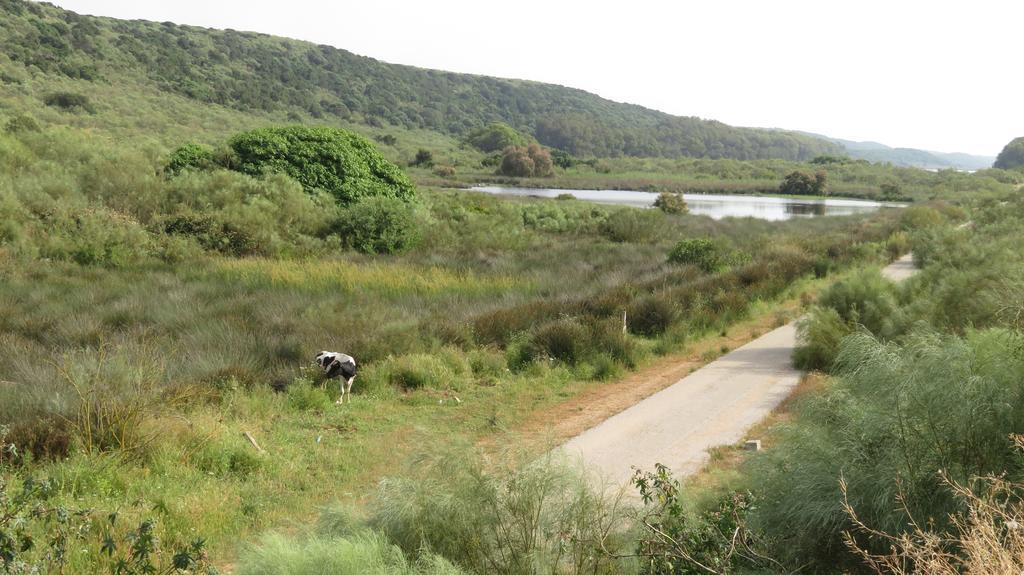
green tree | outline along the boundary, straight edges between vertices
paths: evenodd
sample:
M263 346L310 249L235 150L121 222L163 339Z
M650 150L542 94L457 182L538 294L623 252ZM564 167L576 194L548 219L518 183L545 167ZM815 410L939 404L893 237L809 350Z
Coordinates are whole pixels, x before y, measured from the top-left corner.
M417 152L415 157L411 165L423 167L431 167L434 163L433 155L431 151L420 148Z
M827 195L828 191L827 184L827 173L823 171L819 171L813 174L801 170L797 170L786 175L779 189L780 194L793 195Z
M512 146L526 146L531 140L507 124L500 122L495 122L473 131L466 136L466 140L469 144L486 153L503 150Z
M655 199L654 206L664 212L670 214L684 214L688 213L688 207L681 193L663 192Z
M297 181L309 192L323 190L333 195L340 204L346 205L367 197L387 197L411 202L415 197L415 191L410 180L399 168L384 158L368 140L354 133L336 128L294 126L290 127L257 129L234 136L228 143L235 156L232 161L236 170L251 175L259 175L275 172L285 173Z
M993 167L1003 169L1015 169L1024 168L1024 137L1018 137L1007 144L997 157Z
M205 145L193 143L189 143L180 147L171 154L165 167L165 173L172 176L177 175L186 170L205 170L214 167L217 163L213 149Z

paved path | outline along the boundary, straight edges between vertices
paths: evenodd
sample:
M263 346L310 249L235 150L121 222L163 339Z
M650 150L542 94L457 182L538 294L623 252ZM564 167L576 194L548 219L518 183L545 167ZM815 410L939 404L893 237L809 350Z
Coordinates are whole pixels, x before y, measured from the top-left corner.
M570 457L581 457L588 469L612 486L625 486L632 475L632 466L652 471L655 463L666 464L678 477L698 472L708 460L707 448L735 443L741 440L747 430L768 415L797 385L803 373L791 366L791 355L796 344L796 326L791 323L772 331L708 364L672 385L617 414L567 442L561 449ZM883 274L894 281L901 281L914 273L911 257L907 255L884 269Z

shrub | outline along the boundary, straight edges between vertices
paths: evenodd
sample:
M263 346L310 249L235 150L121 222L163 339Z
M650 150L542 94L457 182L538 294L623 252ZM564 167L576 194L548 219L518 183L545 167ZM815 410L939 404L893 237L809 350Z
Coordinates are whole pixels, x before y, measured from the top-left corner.
M483 152L488 153L500 151L510 147L525 147L529 142L528 138L507 124L499 123L493 123L469 133L466 137L466 142Z
M434 168L433 172L436 176L444 178L450 178L456 176L456 168L450 165L439 165Z
M329 391L315 386L308 379L300 378L287 387L287 398L289 406L297 411L307 411L324 412L331 408L332 402Z
M605 238L618 243L638 243L649 239L653 234L655 228L659 223L656 218L662 214L649 210L627 208L611 213L600 225L599 231Z
M5 131L8 133L13 134L29 132L37 132L41 131L41 127L37 121L31 116L23 114L19 114L9 119L5 126Z
M587 346L590 339L586 329L573 319L561 319L538 328L531 338L531 345L534 359L546 356L569 365L575 365L583 360L588 351Z
M527 147L515 146L506 148L503 153L499 173L509 176L520 177L547 177L553 175L553 164L549 152L536 144L531 144Z
M94 109L88 97L83 94L68 92L57 92L47 95L44 99L44 103L49 106L59 108L68 111L83 111L93 113Z
M578 473L547 461L536 461L503 468L486 462L483 457L465 448L457 447L416 458L415 465L405 476L384 479L372 508L371 524L382 531L410 557L425 551L439 555L472 573L524 574L529 573L591 574L606 575L617 572L621 564L605 550L618 550L618 543L613 534L622 528L622 516L612 500L592 489Z
M253 547L243 554L237 572L241 575L319 575L328 573L337 575L461 575L461 571L442 558L429 553L413 553L420 556L418 560L410 562L399 548L388 541L387 537L369 530L361 530L345 536L334 536L316 535L298 541L274 534L265 536Z
M236 155L237 166L233 168L250 175L259 175L269 172L282 172L297 180L309 193L319 189L327 192L344 206L364 198L380 196L410 202L415 196L413 185L399 168L385 159L368 140L352 132L334 128L293 126L281 128L264 128L236 135L227 143Z
M774 448L750 460L751 485L760 485L764 496L752 518L753 526L771 535L774 542L773 556L800 565L813 562L808 571L831 572L852 562L844 552L843 533L851 527L844 509L840 480L845 481L848 503L867 524L896 535L910 529L904 510L917 518L925 518L940 532L948 526L949 514L958 511L958 502L942 485L939 469L951 480L963 483L975 477L1021 469L1009 435L1024 426L1024 411L1018 407L1024 394L1024 360L1018 334L992 329L962 338L923 331L911 334L902 345L883 343L861 332L844 339L836 364L837 378L822 393L810 395L795 407L796 424L781 426ZM855 535L856 544L876 552L888 551L889 543Z
M809 315L797 322L798 344L793 353L793 364L801 370L818 370L827 371L831 369L839 352L840 345L843 339L852 332L852 328L842 320L836 310L818 307L812 310Z
M445 389L451 387L453 383L457 383L457 375L438 355L418 353L390 359L386 368L389 382L404 390L412 390L424 388L439 389Z
M639 300L629 307L627 314L627 323L629 331L633 333L650 337L664 333L677 317L678 311L674 305L662 298L652 295Z
M884 338L894 337L899 326L899 308L894 284L883 277L877 268L873 268L855 273L845 280L828 287L819 297L819 305L834 310L842 321L848 325L862 325L872 333Z
M404 251L414 246L420 239L419 229L413 207L399 199L383 197L372 197L360 200L342 211L334 227L336 231L346 245L361 252L373 254L392 254Z
M910 231L925 229L933 227L940 226L944 221L942 214L934 208L929 206L911 206L901 210L900 217L900 225L903 230Z
M168 175L175 176L186 170L208 170L215 166L217 162L212 148L201 144L190 143L180 147L173 152L169 158L164 170Z
M661 192L654 202L654 206L663 212L669 214L685 214L689 212L688 207L681 193Z
M431 151L422 148L418 150L414 159L411 163L412 166L425 167L432 167L434 163L433 155Z
M827 173L823 171L819 171L813 174L797 170L790 173L785 177L779 188L779 193L789 195L827 195Z
M717 271L721 266L721 254L718 246L711 238L693 238L680 241L670 252L668 258L672 263L696 266L706 273Z

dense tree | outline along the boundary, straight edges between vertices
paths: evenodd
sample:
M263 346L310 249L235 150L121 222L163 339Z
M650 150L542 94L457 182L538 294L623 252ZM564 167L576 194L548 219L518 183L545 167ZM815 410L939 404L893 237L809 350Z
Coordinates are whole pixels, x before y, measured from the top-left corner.
M519 177L547 177L553 175L553 163L549 152L536 144L532 144L526 147L514 146L506 148L503 154L499 172L504 175Z
M586 92L555 85L452 73L389 64L329 47L255 33L213 30L171 24L80 16L48 4L6 0L0 3L0 52L13 62L11 75L27 75L30 70L89 81L123 78L196 100L240 109L291 112L293 117L333 118L373 125L429 129L463 137L484 125L496 136L511 130L579 157L608 156L643 156L808 160L821 154L842 154L842 146L802 134L731 127L719 122L675 116L637 106L612 102ZM510 142L499 139L485 146L498 151ZM511 143L522 146L530 139Z
M1024 137L1018 137L1005 146L998 156L993 167L1003 169L1016 169L1024 167Z
M797 170L788 174L784 179L779 189L780 193L788 195L827 195L827 173L823 171L819 171L813 174L803 171Z
M496 122L473 131L466 136L466 142L478 149L486 153L498 151L514 146L525 146L530 142L528 138L507 124L500 122Z
M322 190L331 194L342 204L348 204L365 197L379 196L407 200L413 199L415 194L412 184L401 170L381 156L371 143L359 135L342 129L293 126L293 127L257 129L237 135L227 143L235 155L231 160L233 169L252 175L259 175L270 172L283 172L296 180L308 191Z

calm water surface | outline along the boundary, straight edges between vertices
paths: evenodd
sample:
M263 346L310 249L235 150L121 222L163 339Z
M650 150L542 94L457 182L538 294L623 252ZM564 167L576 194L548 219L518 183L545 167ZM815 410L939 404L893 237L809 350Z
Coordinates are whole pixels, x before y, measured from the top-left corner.
M863 200L841 199L811 199L771 197L740 195L683 194L691 214L706 215L716 219L727 217L751 217L769 220L783 220L799 217L807 217L860 214L875 211L883 207L903 207L898 204L890 204ZM492 186L476 186L471 190L501 195L549 198L554 198L561 194L570 194L578 199L601 203L642 207L651 207L659 194L650 192L619 190L580 190L523 188Z

